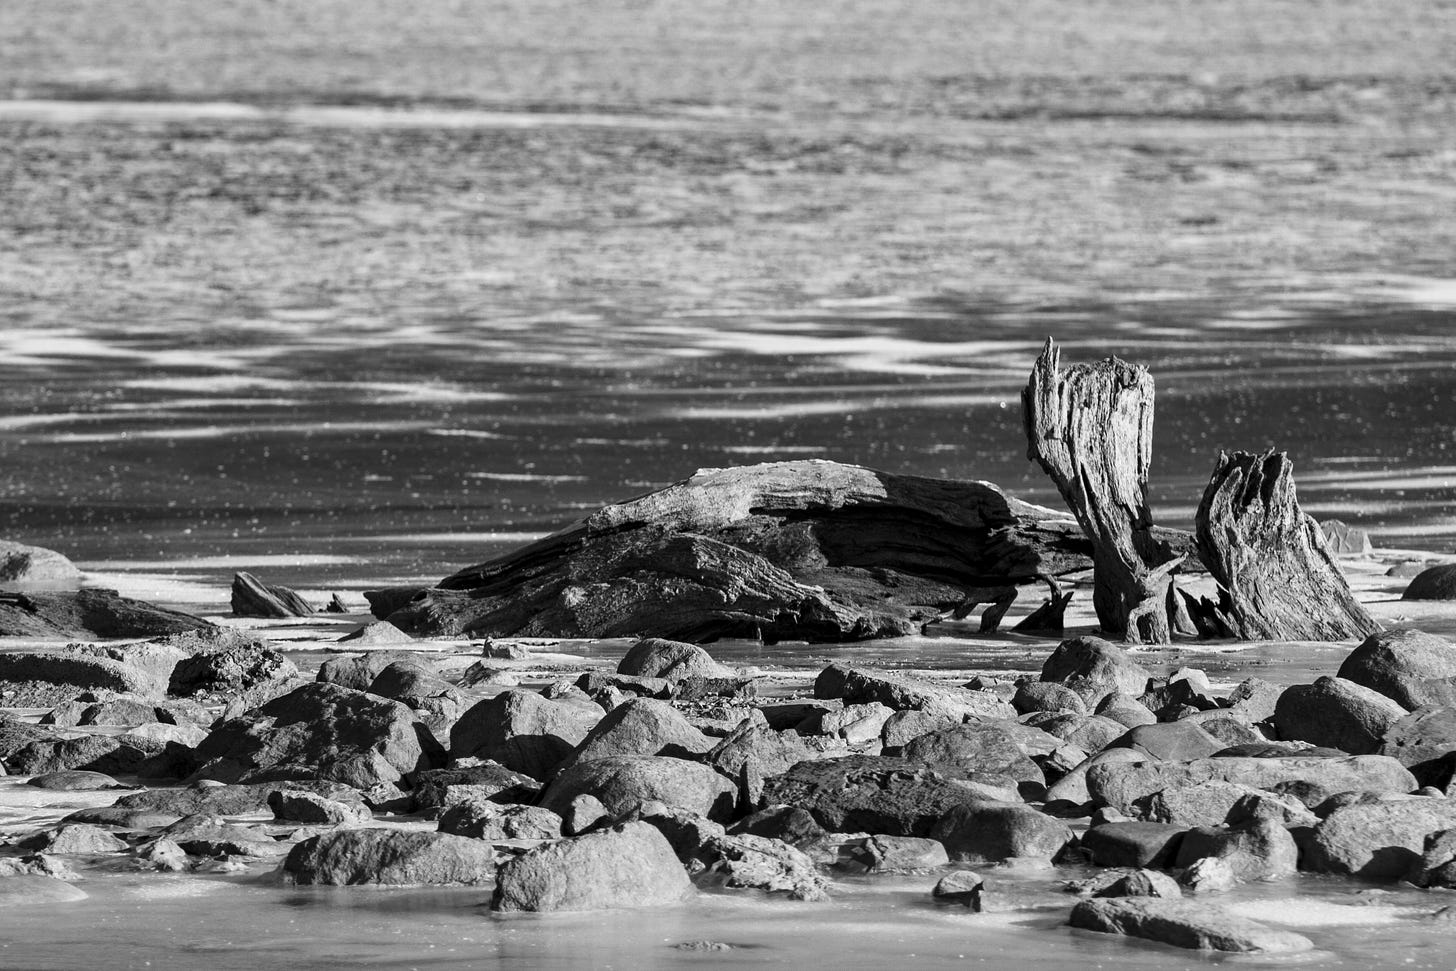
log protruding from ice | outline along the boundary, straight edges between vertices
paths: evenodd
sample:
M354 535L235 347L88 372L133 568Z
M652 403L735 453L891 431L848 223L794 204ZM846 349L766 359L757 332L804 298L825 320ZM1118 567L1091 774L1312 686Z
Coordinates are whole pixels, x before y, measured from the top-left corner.
M1202 560L1222 588L1220 605L1205 604L1203 614L1212 623L1242 640L1340 640L1364 638L1381 629L1353 594L1317 522L1299 509L1288 455L1270 450L1261 454L1243 452L1221 453L1196 515L1195 537Z
M1181 560L1154 532L1146 491L1152 451L1154 383L1148 369L1112 357L1096 363L1061 366L1059 349L1048 340L1021 395L1029 455L1052 479L1092 544L1094 565L1094 608L1103 630L1131 642L1169 642L1171 634L1167 606L1171 574Z

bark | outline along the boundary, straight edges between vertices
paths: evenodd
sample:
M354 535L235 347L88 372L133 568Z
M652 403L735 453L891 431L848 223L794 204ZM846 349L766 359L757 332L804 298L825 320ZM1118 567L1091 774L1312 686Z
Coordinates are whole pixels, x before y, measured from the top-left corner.
M1323 536L1320 526L1299 508L1288 456L1271 450L1260 455L1243 452L1221 453L1196 515L1195 538L1203 560L1222 588L1219 606L1206 603L1204 612L1213 626L1223 627L1242 640L1340 640L1364 638L1380 628L1355 598Z
M122 597L114 590L93 588L72 592L13 594L0 593L0 636L42 637L67 636L114 638L152 637L213 628L209 622L185 613Z
M1094 607L1103 630L1132 642L1168 642L1171 628L1166 607L1171 573L1180 560L1154 530L1146 492L1151 459L1154 383L1148 370L1111 357L1094 365L1078 364L1062 369L1059 351L1049 339L1021 395L1029 457L1039 463L1052 479L1091 542L1094 562Z
M1016 500L989 483L894 475L832 462L798 461L701 472L662 491L606 506L580 522L528 546L447 577L433 590L366 593L379 616L416 635L463 635L567 637L652 636L691 641L733 637L832 642L911 634L966 601L979 588L1009 588L1088 567L1090 546L1066 515Z

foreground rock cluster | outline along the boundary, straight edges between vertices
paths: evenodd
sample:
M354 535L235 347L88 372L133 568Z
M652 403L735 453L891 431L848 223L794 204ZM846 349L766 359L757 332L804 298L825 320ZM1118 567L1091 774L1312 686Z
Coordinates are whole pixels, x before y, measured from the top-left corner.
M1119 646L1090 636L1063 641L1033 679L946 685L832 663L818 674L811 697L760 697L761 680L724 668L699 646L663 640L638 641L614 673L590 672L533 690L513 687L476 701L420 655L390 649L328 660L312 682L262 640L226 630L187 634L136 645L0 655L0 693L9 705L51 705L40 725L0 720L0 758L6 771L55 791L124 789L112 805L71 814L60 826L21 835L0 858L0 899L56 902L85 894L69 883L71 859L129 859L139 868L182 872L267 864L292 884L484 885L499 912L669 906L707 888L754 890L809 901L827 898L839 876L920 873L936 902L975 911L996 907L996 883L967 868L1069 866L1070 925L1202 949L1283 952L1312 947L1307 938L1224 911L1209 896L1243 883L1311 872L1456 888L1456 803L1445 795L1456 769L1456 644L1415 630L1372 635L1346 658L1337 675L1283 689L1251 678L1219 698L1196 669L1156 678ZM124 786L116 777L136 777L153 788Z

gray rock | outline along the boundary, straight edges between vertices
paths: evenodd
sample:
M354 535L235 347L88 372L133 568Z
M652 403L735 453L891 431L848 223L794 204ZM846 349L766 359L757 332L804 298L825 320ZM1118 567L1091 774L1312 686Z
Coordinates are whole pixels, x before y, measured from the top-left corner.
M1456 599L1456 563L1447 563L1429 567L1415 576L1402 595L1402 600L1449 600Z
M1228 746L1197 725L1184 721L1143 725L1129 730L1109 744L1113 746L1129 748L1142 752L1157 761L1189 761L1209 757Z
M1229 861L1221 858L1204 858L1193 861L1178 877L1181 886L1194 893L1226 892L1238 885L1239 881Z
M1391 725L1384 734L1379 753L1394 758L1410 769L1415 777L1422 783L1444 785L1449 781L1450 768L1445 768L1446 778L1441 778L1445 757L1456 750L1456 705L1424 708L1413 711Z
M877 835L846 844L841 850L839 859L834 866L838 869L854 873L902 873L934 868L946 865L950 862L946 847L940 840L882 835Z
M937 903L962 905L974 912L983 912L985 888L983 879L976 873L966 870L951 872L939 880L932 890L932 897Z
M563 772L548 786L541 799L542 806L566 817L573 799L582 794L593 795L614 818L623 815L642 803L654 800L718 821L726 821L734 815L737 798L737 786L709 766L669 757L636 755L601 758L577 763Z
M1224 860L1239 881L1267 880L1292 875L1297 871L1298 849L1294 839L1286 828L1274 821L1265 819L1234 828L1202 827L1192 829L1183 836L1175 861L1177 867L1187 867L1201 859L1215 858Z
M40 588L75 588L80 582L82 573L66 556L48 549L9 541L0 540L0 584L9 587Z
M275 819L317 825L355 825L373 821L373 814L361 800L352 803L329 799L312 792L285 789L271 792L267 797L268 805L272 811Z
M1147 897L1178 898L1182 896L1182 892L1176 880L1164 873L1146 869L1138 869L1129 873L1121 875L1111 883L1095 892L1092 896L1105 898L1124 897Z
M814 693L816 698L841 700L848 704L878 702L894 710L916 710L957 720L974 717L1015 719L1016 712L1008 703L991 693L938 685L930 682L832 663L820 673L815 682Z
M1065 824L1021 803L972 802L951 807L931 829L929 835L943 844L953 862L997 862L1012 858L1038 858L1053 861L1073 839L1070 829Z
M402 663L422 665L435 674L433 663L420 655L407 651L396 650L392 651L372 651L356 656L328 658L321 665L315 680L320 682L331 683L354 690L367 691L379 673L391 664Z
M449 805L440 815L437 831L488 841L521 840L556 840L563 835L563 818L552 811L540 807L524 805L502 805L486 802L467 802Z
M732 824L727 830L730 835L748 834L777 839L800 848L822 841L828 834L807 810L798 807L783 805L770 805Z
M87 893L62 880L42 875L15 875L0 877L0 910L7 910L11 907L44 904L67 903L87 899Z
M1298 782L1314 785L1328 792L1359 790L1404 793L1416 788L1416 779L1393 758L1376 754L1338 758L1304 757L1223 757L1183 762L1102 763L1089 767L1086 773L1087 790L1093 800L1131 814L1138 799L1170 787L1185 786L1210 781L1226 781L1275 792L1277 786Z
M852 755L799 763L782 775L766 780L763 798L769 803L797 806L809 812L821 826L831 831L925 837L950 807L977 799L977 793L921 763L886 757Z
M903 748L901 757L907 761L952 767L954 775L974 778L985 775L999 775L1008 777L1020 784L1029 784L1028 797L1039 798L1044 794L1045 777L1040 767L1025 754L1011 733L996 725L969 723L920 735Z
M1016 692L1010 703L1020 715L1035 711L1054 712L1064 711L1079 715L1088 715L1086 704L1079 694L1062 684L1040 681L1023 681L1017 685Z
M718 836L710 840L704 850L712 862L694 879L699 886L719 886L734 889L756 889L771 893L784 893L790 900L813 901L823 900L828 898L826 881L819 875L812 859L801 851L779 840L748 834Z
M1250 722L1261 722L1273 717L1279 697L1284 689L1258 678L1250 677L1239 683L1230 693L1227 699L1229 711L1244 715Z
M571 836L580 835L610 820L611 816L602 802L594 796L586 793L581 793L574 796L568 801L564 810L558 810L562 818L562 831L564 835Z
M1164 868L1171 865L1177 854L1186 828L1174 825L1143 822L1122 822L1099 825L1088 829L1081 839L1081 846L1090 856L1094 864L1107 867Z
M267 858L281 856L286 852L287 847L273 839L262 828L231 823L221 816L198 814L184 817L161 830L161 835L173 840L189 855L204 856L241 856Z
M1063 641L1044 662L1041 674L1041 681L1063 684L1081 696L1087 705L1094 708L1106 696L1117 693L1127 694L1135 698L1143 693L1151 673L1129 657L1124 649L1108 641L1096 637L1084 636Z
M122 784L112 777L103 773L78 770L64 770L36 776L28 780L27 785L54 791L82 791L119 790L133 788Z
M364 624L338 639L339 643L351 643L360 646L388 645L413 643L414 638L387 621L375 621ZM329 680L327 677L319 680ZM351 687L355 685L345 685Z
M1216 780L1184 786L1173 786L1136 800L1133 807L1135 818L1145 821L1166 823L1188 827L1224 825L1235 807L1246 797L1262 794L1262 790L1240 784Z
M291 661L260 639L254 643L237 645L224 649L196 654L178 661L169 679L168 692L173 695L186 696L201 693L235 694L265 683L298 677L298 669Z
M185 872L189 865L186 852L174 841L164 837L151 840L137 847L135 853L138 860L148 868L165 872Z
M1190 949L1239 952L1294 953L1313 949L1313 943L1301 935L1268 927L1201 902L1144 897L1111 899L1093 899L1081 901L1073 909L1068 923L1077 928L1136 937Z
M314 778L340 782L362 790L382 782L396 782L405 774L432 768L443 761L444 752L407 707L391 700L325 683L309 683L240 717L220 723L194 751L198 768L193 778L230 782L272 782Z
M0 652L0 693L4 693L4 705L15 707L52 707L71 700L83 691L107 691L144 697L159 697L165 694L168 682L149 668L102 656L97 656L78 648L67 647L40 652Z
M658 907L679 903L693 893L693 885L665 837L653 827L643 822L630 823L535 848L501 865L492 902L493 909L504 912L519 911L545 912Z
M670 703L644 698L634 698L624 702L601 718L562 766L563 770L572 766L600 758L637 755L688 758L702 755L715 748L716 742L694 727Z
M1374 753L1379 750L1381 741L1389 727L1406 715L1406 709L1376 691L1343 679L1327 677L1318 678L1312 685L1292 685L1282 693L1276 707L1274 722L1280 738L1302 740L1317 746L1327 746L1357 755Z
M473 802L520 803L532 802L540 795L541 785L531 777L511 770L493 761L486 761L473 765L423 771L416 774L412 806L414 812L421 813L440 810L456 803Z
M1433 888L1447 888L1456 887L1456 829L1446 829L1426 834L1421 859L1408 873L1406 879L1418 887Z
M662 678L675 682L690 677L720 678L732 676L731 670L717 663L705 649L692 644L658 638L643 638L634 643L618 665L617 673L627 675L654 678Z
M511 689L477 704L465 712L450 729L450 750L453 758L469 757L488 758L541 781L549 781L605 714L602 707L584 697L567 696L553 701L531 691Z
M1374 633L1346 657L1338 672L1339 677L1381 693L1407 710L1427 705L1456 705L1456 645L1445 638L1413 629L1403 629Z
M127 851L130 846L112 834L95 826L81 823L68 823L56 828L42 831L19 841L18 846L23 849L54 854L96 855Z
M482 884L496 876L495 855L488 843L446 833L377 829L345 829L312 837L294 846L281 867L286 878L297 884L354 885L364 884L409 885Z
M745 722L722 739L703 758L704 763L712 766L729 778L739 780L744 790L743 795L750 803L757 804L762 797L765 779L782 774L801 761L812 759L815 754L796 731L776 731L764 725Z
M1336 809L1317 827L1305 854L1304 868L1317 872L1351 875L1373 880L1393 880L1402 878L1420 863L1427 835L1456 827L1456 804L1444 799L1410 798L1397 800L1359 803Z

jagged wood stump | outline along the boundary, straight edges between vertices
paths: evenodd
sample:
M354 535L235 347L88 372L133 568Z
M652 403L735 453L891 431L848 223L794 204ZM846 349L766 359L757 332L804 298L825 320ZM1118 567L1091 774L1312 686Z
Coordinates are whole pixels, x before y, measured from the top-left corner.
M1148 369L1116 359L1061 368L1059 349L1048 340L1021 395L1029 458L1039 463L1052 479L1091 542L1094 562L1094 608L1103 630L1131 642L1159 643L1171 640L1167 606L1171 573L1182 561L1155 532L1147 499L1148 472L1151 464L1154 384Z
M367 593L376 615L413 634L569 637L655 636L695 642L727 637L830 642L912 634L971 597L999 600L1013 587L1088 567L1090 546L1066 514L1012 499L991 483L895 475L833 462L812 460L703 471L662 491L604 507L580 522L511 553L456 573L423 591L384 590Z
M1248 640L1342 640L1363 638L1381 629L1352 593L1316 521L1302 512L1297 501L1290 462L1285 454L1271 450L1259 455L1245 452L1221 453L1195 517L1195 540L1204 563L1222 588L1218 606L1204 601L1194 613L1202 629Z

